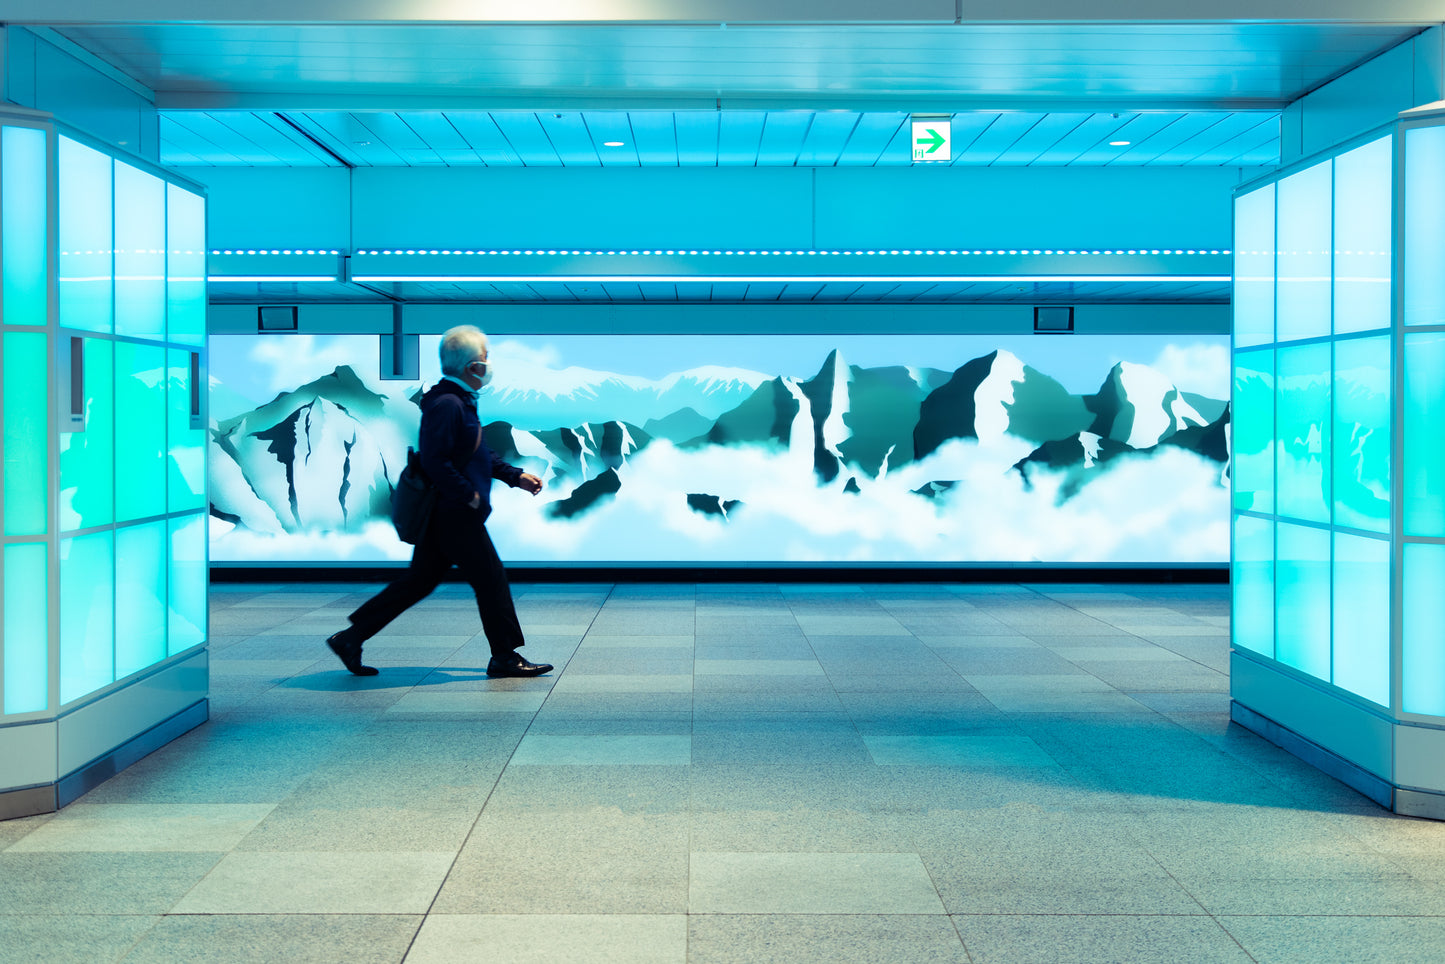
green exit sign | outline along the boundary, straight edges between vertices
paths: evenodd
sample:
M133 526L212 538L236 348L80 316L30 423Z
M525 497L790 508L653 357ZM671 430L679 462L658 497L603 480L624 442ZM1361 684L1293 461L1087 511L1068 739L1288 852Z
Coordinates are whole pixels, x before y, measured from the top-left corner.
M948 162L952 161L951 146L951 115L941 115L934 117L922 115L913 115L911 121L912 161L917 162Z

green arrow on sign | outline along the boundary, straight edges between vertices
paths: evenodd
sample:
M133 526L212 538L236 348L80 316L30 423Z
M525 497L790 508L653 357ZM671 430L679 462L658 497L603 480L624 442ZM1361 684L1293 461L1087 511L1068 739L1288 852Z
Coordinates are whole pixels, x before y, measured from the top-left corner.
M941 145L945 143L946 138L939 134L933 128L926 128L927 133L932 136L929 138L918 138L915 142L919 145L929 145L927 150L923 153L935 153Z

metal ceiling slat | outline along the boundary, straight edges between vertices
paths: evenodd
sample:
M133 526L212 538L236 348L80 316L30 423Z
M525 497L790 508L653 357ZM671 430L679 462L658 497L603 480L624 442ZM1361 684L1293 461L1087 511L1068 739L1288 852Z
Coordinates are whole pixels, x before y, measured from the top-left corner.
M560 167L563 163L561 159L534 112L499 112L491 113L492 119L524 166L531 167Z
M773 302L777 300L786 286L779 283L749 283L743 300L752 302L756 301Z
M379 141L404 161L407 166L441 166L443 162L434 148L429 144L396 112L367 112L352 115L376 136L373 145Z
M1278 166L1280 159L1280 138L1275 136L1259 146L1238 156L1230 166L1247 167L1259 167Z
M758 165L762 134L767 118L767 111L730 111L721 113L716 119L717 129L715 157L718 166L754 166ZM678 134L681 138L681 126Z
M993 163L1001 165L1028 165L1088 120L1091 115L1084 113L1047 113L1035 125L1009 147L1001 152Z
M478 164L481 159L443 111L408 111L400 114L401 120L440 158L449 164L469 163Z
M714 111L680 111L673 114L674 135L676 144L677 164L684 166L714 167L723 163L720 156L722 140L721 128L726 129L726 116Z
M162 115L159 122L159 134L163 147L168 141L206 164L237 164L240 160L224 148L191 129L175 116Z
M951 137L953 153L955 158L967 150L1003 115L996 111L954 113L951 123ZM905 157L911 164L911 124L905 124L903 128L906 146Z
M820 167L831 167L836 165L860 119L861 114L845 111L827 111L816 114L804 140L797 159L797 166Z
M953 164L958 165L993 164L1000 155L1040 122L1043 115L1032 112L1011 112L1001 114L961 152L955 148Z
M1058 166L1071 164L1076 161L1081 153L1104 139L1114 139L1112 135L1131 120L1135 115L1128 113L1117 114L1111 113L1093 113L1071 132L1035 157L1031 166Z
M643 301L652 302L673 302L678 301L677 286L673 284L653 283L638 284L639 292Z
M725 283L716 283L711 286L711 300L721 302L738 302L744 300L747 294L748 284L744 282L729 282Z
M1221 123L1229 116L1229 112L1217 111L1200 111L1183 114L1175 121L1141 143L1134 145L1130 152L1140 163L1154 165L1176 165L1173 152L1177 146Z
M580 112L538 112L536 116L557 154L565 167L600 167L602 162Z
M613 282L603 282L602 287L609 300L616 302L640 302L642 298L639 287L636 283Z
M581 118L603 167L639 167L639 153L634 132L629 122L630 116L627 112L615 111L586 111L581 114ZM609 142L621 146L608 146Z
M340 166L338 161L280 117L274 111L247 113L256 123L245 122L237 129L256 143L273 151L277 157L292 166L304 167L317 166Z
M197 112L188 115L184 120L184 127L202 140L222 147L223 151L236 159L237 163L244 165L276 165L280 163L273 153L257 146L254 142L220 120L219 117L208 112Z
M348 162L356 166L398 166L401 162L399 156L387 146L374 140L378 136L351 113L340 111L306 111L288 115L304 128L320 134L322 142Z
M517 167L523 164L521 157L511 144L490 113L482 111L452 111L444 113L448 120L482 162L488 166Z
M890 112L865 112L860 118L838 158L837 166L875 166L897 137L900 131L907 126L908 115ZM900 150L907 156L908 152L905 144Z
M758 151L758 166L778 167L795 165L804 140L816 114L811 111L768 111Z
M821 283L795 283L787 284L777 300L784 302L809 302L826 286Z
M712 286L706 283L691 282L689 283L679 283L676 287L677 300L689 302L708 302L713 300Z
M1278 117L1271 117L1210 148L1191 159L1193 164L1228 164L1242 153L1257 147L1263 142L1278 136Z
M1276 132L1278 124L1278 115L1265 115L1243 112L1230 113L1218 123L1176 146L1173 153L1182 163L1195 164L1224 163L1229 158L1220 154L1217 148L1242 134L1257 128L1262 120L1273 119Z
M1129 149L1166 127L1181 115L1177 113L1138 113L1128 122L1087 150L1081 151L1074 163L1081 164L1128 164L1123 159ZM1130 141L1128 145L1112 146L1110 141Z
M908 115L905 115L898 128L883 151L875 161L875 166L882 167L904 167L913 165L911 157L912 148L911 137L911 126Z
M674 125L674 113L669 111L635 111L627 113L639 163L644 166L659 166L674 167L679 165L679 152L678 135ZM710 153L715 157L715 147Z

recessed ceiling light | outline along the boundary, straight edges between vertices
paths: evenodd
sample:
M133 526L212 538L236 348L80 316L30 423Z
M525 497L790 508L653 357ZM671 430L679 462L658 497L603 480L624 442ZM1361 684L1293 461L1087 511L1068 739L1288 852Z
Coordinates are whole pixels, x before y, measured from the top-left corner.
M1118 141L1113 141L1109 142L1109 146L1129 146L1132 142L1125 140L1120 140Z
M618 147L625 146L625 143L621 141L607 141L609 142L604 142L604 146L609 147Z

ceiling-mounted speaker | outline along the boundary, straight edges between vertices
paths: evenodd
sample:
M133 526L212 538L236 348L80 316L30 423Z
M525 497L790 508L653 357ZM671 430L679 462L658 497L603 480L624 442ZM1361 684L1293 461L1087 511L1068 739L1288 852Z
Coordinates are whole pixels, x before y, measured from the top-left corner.
M1034 306L1034 333L1072 333L1074 329L1074 308L1070 306Z
M265 332L299 331L298 306L258 306L258 331Z

